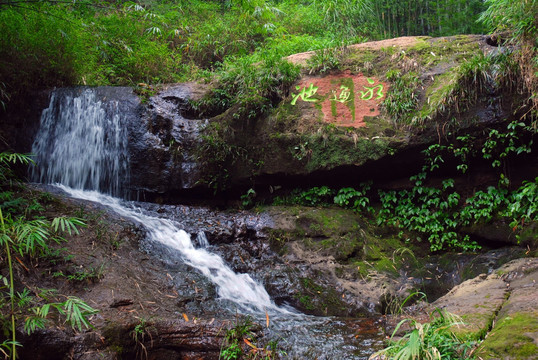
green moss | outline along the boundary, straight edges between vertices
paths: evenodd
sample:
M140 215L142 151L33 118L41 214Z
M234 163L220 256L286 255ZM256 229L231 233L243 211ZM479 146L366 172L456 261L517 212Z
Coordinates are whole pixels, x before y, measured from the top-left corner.
M448 72L438 76L432 84L427 89L425 96L425 102L415 118L424 119L432 119L437 112L444 112L447 108L450 96L451 96L458 85L459 81L458 73L455 71L448 71Z
M302 284L305 289L314 291L319 293L322 291L324 291L324 288L317 284L312 281L311 279L307 278L302 278L301 281Z
M395 263L388 258L382 258L376 262L374 266L375 270L379 272L391 274L391 275L396 276L398 275L398 268L397 268Z
M310 296L306 295L303 295L299 297L299 302L303 305L305 309L311 311L315 310L315 307Z
M361 165L370 160L377 160L389 153L389 143L388 139L382 138L371 139L367 138L361 138L354 140L350 137L333 135L325 136L312 135L308 140L309 160L305 167L307 171L313 171L319 169L330 169L343 164L348 164Z
M513 359L535 359L536 354L538 354L538 347L535 343L533 337L538 331L538 315L535 311L534 313L518 313L502 318L495 326L481 345L477 355L484 359L508 358Z
M495 316L494 312L485 314L481 313L467 314L462 316L462 320L465 325L457 328L453 329L455 334L462 340L476 341L483 339L491 327Z
M108 347L108 348L111 352L117 355L121 355L123 353L124 349L122 346L118 345L112 345Z
M360 278L365 279L369 276L369 270L371 269L371 265L369 262L363 261L354 261L353 264Z
M420 67L429 68L445 63L458 63L469 57L469 55L474 54L479 50L478 44L476 38L464 35L462 36L438 39L432 39L429 41L421 40L414 46L407 50L407 56L408 56L416 60Z
M304 306L304 310L317 315L326 315L330 316L343 315L347 313L347 307L341 298L341 294L337 293L335 289L323 286L317 283L312 279L308 278L301 278L300 281L302 288L302 293L296 296L302 306Z
M296 229L294 233L298 241L301 241L306 248L316 252L321 251L328 255L333 255L337 261L345 261L352 256L360 252L363 244L363 235L360 231L359 218L356 214L349 210L334 208L327 209L311 209L299 215L296 221Z

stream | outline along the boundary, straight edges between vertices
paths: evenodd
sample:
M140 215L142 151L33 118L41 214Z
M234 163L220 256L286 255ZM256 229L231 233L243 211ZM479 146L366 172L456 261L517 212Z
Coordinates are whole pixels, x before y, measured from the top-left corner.
M133 142L138 150L145 144L157 141L155 135L138 137L145 125L135 125L136 131L130 132L138 103L122 100L121 90L114 88L79 88L54 90L48 108L42 112L40 129L33 144L32 151L36 156L36 166L31 169L30 178L37 183L51 185L65 196L95 203L145 229L146 238L140 245L141 250L170 264L181 262L181 267L171 267L165 271L176 271L173 277L182 279L181 272L193 270L207 279L203 303L222 318L233 319L239 314L249 316L255 323L264 324L269 317L272 326L263 329L263 342L277 341L286 359L367 359L373 353L382 348L385 337L384 317L366 318L350 318L305 315L291 305L289 300L300 295L292 290L293 282L310 280L314 273L307 264L297 261L290 265L268 246L262 230L270 227L272 220L269 215L240 212L231 214L193 206L157 204L130 200L139 197L129 182L153 175L144 173L133 161L129 153ZM454 254L431 256L417 274L399 268L401 286L406 285L427 291L430 302L461 282L482 273L489 273L502 264L519 255L521 249L501 248L478 255ZM174 112L173 121L178 122L178 128L188 129L190 136L198 131L200 123L185 125L189 120ZM191 155L183 158L182 169L193 169ZM374 303L362 304L372 310L365 314L375 314ZM184 185L188 183L188 173L182 173ZM150 169L160 169L159 164L149 164ZM347 306L353 316L363 316ZM137 151L138 161L143 157L143 151ZM364 300L361 295L352 298L360 302ZM148 157L147 163L157 160ZM176 286L179 292L181 284L176 282ZM170 178L176 173L169 171ZM329 283L333 288L340 285Z
M36 165L30 174L33 181L45 184L53 184L71 197L101 204L119 215L143 226L147 232L147 242L160 244L169 250L154 255L177 257L209 279L217 289L218 301L224 311L232 316L239 310L262 324L268 315L273 325L265 334L267 338L277 340L289 359L367 359L370 354L382 347L383 333L378 320L366 319L343 319L305 315L284 304L277 306L271 299L264 287L247 273L235 273L225 262L222 257L212 252L203 230L198 230L194 238L184 230L181 222L163 216L157 212L145 209L144 204L119 198L124 193L122 185L129 182L128 140L125 121L120 110L119 102L109 99L100 99L92 88L79 88L72 91L62 89L53 93L49 107L43 111L40 130L33 145L32 151L36 156Z

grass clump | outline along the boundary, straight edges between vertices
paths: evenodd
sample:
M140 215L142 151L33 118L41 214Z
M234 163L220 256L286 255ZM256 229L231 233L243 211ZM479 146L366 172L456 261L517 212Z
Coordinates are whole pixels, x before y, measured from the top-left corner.
M382 105L385 110L391 117L395 123L405 123L410 114L415 110L418 103L418 88L420 82L416 73L411 73L401 74L401 72L397 70L392 70L386 73L386 79L392 83L385 99L383 100Z
M500 81L503 76L496 69L503 60L489 56L481 53L464 62L459 66L436 78L434 82L429 88L425 96L425 101L422 107L411 119L414 124L423 124L425 121L434 119L440 116L446 118L458 115L475 103L478 99L478 94L481 94L484 89L490 88Z
M287 89L299 77L299 68L278 57L267 55L261 62L257 62L255 57L247 57L231 58L224 62L217 74L217 85L205 98L193 104L201 116L219 114L232 107L232 119L254 119L263 114L278 103L281 99L287 95Z
M517 64L519 69L518 76L523 89L530 95L528 101L530 107L527 111L536 117L538 113L538 21L536 15L538 12L538 3L534 0L486 0L487 9L482 14L479 19L487 28L493 32L499 32L508 31L508 43L517 45L518 50L513 52L511 56Z
M440 309L436 309L430 315L430 322L424 324L412 319L404 319L397 325L389 341L389 346L377 352L370 356L369 360L383 359L387 358L392 359L404 360L425 359L439 360L444 359L470 359L474 358L471 353L475 343L467 341L461 341L454 332L454 328L462 324L461 319L456 315L452 314ZM395 336L404 324L409 324L411 329L403 335L400 339L396 340Z

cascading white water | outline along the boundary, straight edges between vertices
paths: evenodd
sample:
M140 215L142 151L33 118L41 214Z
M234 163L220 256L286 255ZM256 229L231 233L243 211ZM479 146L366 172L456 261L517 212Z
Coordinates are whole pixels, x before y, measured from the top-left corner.
M32 168L31 177L33 181L49 184L60 183L73 188L95 190L116 196L121 196L121 182L126 180L128 169L127 134L126 125L118 108L118 101L109 100L105 103L97 99L94 89L86 88L79 95L74 91L53 92L49 107L42 112L40 129L32 148L37 166Z
M97 202L109 207L119 214L141 223L147 228L150 238L180 252L186 263L197 269L217 285L219 297L230 300L250 310L289 313L288 310L277 307L271 300L265 289L247 274L236 274L225 264L222 258L206 250L208 243L204 233L198 235L198 241L203 248L195 248L189 235L171 220L146 215L132 203L127 203L117 198L103 194L103 192L117 196L121 193L122 177L127 175L126 155L127 143L127 133L122 123L120 114L104 106L102 102L97 100L94 91L86 88L79 96L53 94L49 108L43 112L40 129L32 150L37 156L35 169L32 176L35 181L51 184L56 184L73 197Z
M195 248L189 234L179 228L178 224L170 220L147 215L140 209L135 207L134 203L126 203L119 199L93 191L77 190L61 185L58 186L73 197L100 203L107 206L120 215L141 223L145 226L149 233L150 238L180 252L186 263L197 269L217 285L219 297L230 300L252 311L269 311L281 313L289 313L288 310L277 307L271 300L265 289L247 274L237 274L226 265L221 257L208 251L204 248Z
M209 242L204 232L202 231L201 231L197 234L196 238L197 242L201 248L206 248L209 246Z

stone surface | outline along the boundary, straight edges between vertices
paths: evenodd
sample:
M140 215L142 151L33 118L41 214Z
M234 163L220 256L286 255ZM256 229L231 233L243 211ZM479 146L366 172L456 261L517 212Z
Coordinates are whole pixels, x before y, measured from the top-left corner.
M538 288L536 284L538 277L538 258L523 258L509 262L490 274L483 274L473 279L464 282L454 288L447 294L431 304L430 309L441 308L462 317L465 324L454 330L462 337L480 340L484 339L476 351L477 355L483 359L536 359L538 347Z
M492 329L479 348L477 355L484 359L536 359L538 354L538 260L537 258L514 261L499 269L498 273L511 290L509 296L497 315Z
M129 140L131 174L128 187L133 197L143 200L145 195L152 195L192 188L196 186L199 179L199 171L194 152L195 148L200 143L199 134L205 122L198 119L192 119L191 111L188 100L198 98L205 87L201 85L187 83L166 86L155 95L149 98L144 106L139 109L139 116L129 129L130 142Z

